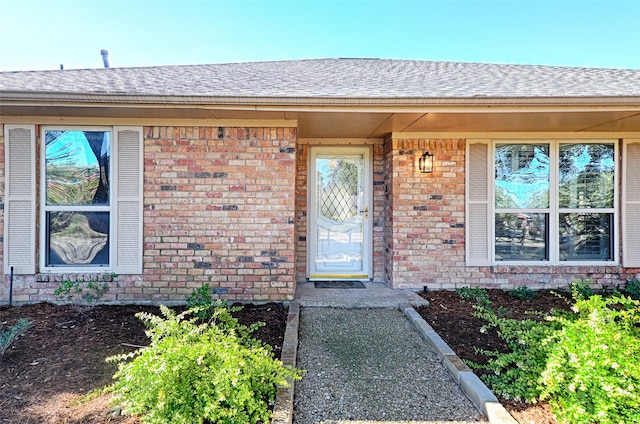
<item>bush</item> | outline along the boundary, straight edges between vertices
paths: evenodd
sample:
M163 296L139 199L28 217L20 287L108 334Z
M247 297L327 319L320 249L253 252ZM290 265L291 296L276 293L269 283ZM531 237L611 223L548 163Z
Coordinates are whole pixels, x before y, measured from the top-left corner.
M541 397L549 399L558 421L570 423L625 423L640 422L640 302L621 296L602 297L598 294L586 299L578 299L574 305L575 318L557 317L553 319L562 326L562 330L552 336L553 347L541 377L545 387Z
M0 359L12 343L23 333L33 325L28 319L23 318L16 320L16 323L7 330L2 330L2 324L0 324Z
M520 286L522 287L515 288L509 292L510 295L519 299L530 301L534 299L538 294L536 291L526 286Z
M503 398L535 403L541 393L539 379L546 366L547 359L554 344L545 341L558 330L560 324L550 321L531 319L519 320L499 317L492 309L475 306L478 311L474 315L487 321L487 325L483 327L482 331L486 331L490 328L495 328L504 342L507 352L501 352L478 349L477 351L487 357L487 364L468 362L470 368L488 371L479 377L496 393Z
M490 301L488 293L486 289L477 287L476 288L466 287L456 288L456 292L461 298L469 300L475 300L477 304L481 307L489 307Z
M56 288L53 293L58 299L74 303L78 305L93 306L108 292L109 286L107 282L102 280L97 276L86 280L80 277L73 281L69 279L64 279ZM108 274L107 277L112 280L118 277L116 274Z
M249 336L255 326L247 327L240 325L225 307L215 308L211 320L205 323L198 323L197 317L188 317L195 312L190 309L178 315L167 307L161 306L161 312L164 318L144 313L136 315L148 326L147 334L151 340L151 345L131 353L108 358L108 362L118 362L118 370L114 376L115 382L106 390L114 393L114 398L127 414L140 415L144 423L244 423L269 422L271 415L270 403L275 397L277 385L287 384L287 379L298 379L301 373L273 358L269 347Z
M212 292L208 284L204 284L203 286L193 291L190 295L186 296L186 302L188 309L194 310L195 315L201 320L207 320L212 318L215 307L220 306L225 307L227 302L221 301L214 303L212 296Z
M587 299L596 294L595 290L591 289L592 279L579 279L572 282L569 286L569 290L575 300L583 299Z
M625 286L624 293L630 297L635 300L640 300L640 279L627 279L626 282Z

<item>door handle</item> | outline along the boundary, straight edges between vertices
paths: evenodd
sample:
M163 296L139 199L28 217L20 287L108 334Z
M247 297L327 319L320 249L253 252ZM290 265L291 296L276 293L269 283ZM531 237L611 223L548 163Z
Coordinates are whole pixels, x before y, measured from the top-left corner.
M365 209L365 210L360 211L360 213L364 213L365 215L365 219L368 219L368 215L369 211L368 205Z

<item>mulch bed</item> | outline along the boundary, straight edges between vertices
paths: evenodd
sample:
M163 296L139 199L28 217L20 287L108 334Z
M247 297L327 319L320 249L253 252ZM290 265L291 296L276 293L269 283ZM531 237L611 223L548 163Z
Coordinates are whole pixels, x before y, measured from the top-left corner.
M477 353L476 348L491 350L503 350L503 343L496 331L480 332L481 327L487 323L473 316L475 300L465 300L454 291L432 291L421 295L430 302L429 306L418 308L418 312L448 344L461 359L468 360L478 363L486 363L486 358L482 355ZM565 293L559 296L557 291L546 290L537 292L537 296L531 301L519 299L502 290L488 290L492 307L496 309L503 307L507 314L505 317L517 319L534 318L525 311L549 312L553 309L568 309L570 305L567 300L570 296ZM499 400L518 422L524 424L557 424L549 405L545 403L531 405L504 399Z
M105 395L87 403L78 402L82 396L111 382L117 366L105 363L105 358L116 354L123 353L148 344L143 323L134 314L143 311L159 315L158 307L143 305L108 305L85 308L68 305L63 306L44 303L16 307L0 306L0 322L5 330L21 318L28 318L34 325L15 341L0 360L0 424L61 423L72 424L137 423L136 419L114 414ZM246 305L241 311L234 313L242 325L260 321L267 323L255 332L254 336L271 345L276 356L280 356L287 316L287 310L282 304L271 303L263 305Z

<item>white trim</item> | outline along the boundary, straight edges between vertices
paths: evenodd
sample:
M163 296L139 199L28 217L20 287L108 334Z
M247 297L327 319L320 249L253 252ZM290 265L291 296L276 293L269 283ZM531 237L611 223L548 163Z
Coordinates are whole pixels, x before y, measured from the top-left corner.
M636 258L629 253L631 241L629 240L633 231L633 243L640 244L640 228L636 227L632 227L631 219L632 217L637 219L637 215L632 214L628 211L628 207L632 206L640 209L640 199L629 199L627 191L627 180L629 172L633 172L640 173L637 169L638 163L630 163L628 155L628 146L631 144L636 144L640 146L640 138L632 138L628 139L624 139L622 143L622 155L623 159L622 172L621 213L622 233L623 231L622 244L622 265L625 267L640 267L640 254ZM637 253L640 249L640 245L634 245L633 253Z
M9 275L13 266L15 274L34 274L36 267L36 210L36 125L20 125L4 124L5 173L4 228L4 274ZM13 193L15 187L11 185L12 175L11 159L14 154L12 150L14 143L9 137L12 130L23 129L29 132L29 144L24 152L27 156L26 161L28 167L28 183L29 191ZM29 251L28 255L20 255L23 262L18 264L12 263L12 256L11 247L17 242L11 239L11 226L13 218L12 210L14 201L30 205L24 210L17 211L18 215L28 214L29 225L27 238L22 235L17 243L25 243L20 247Z
M334 274L336 278L346 278L345 273L355 277L349 279L370 280L373 276L373 223L374 219L373 198L373 171L371 146L311 146L308 157L307 204L307 257L306 278L311 279L311 275L322 274L321 279L329 279L328 274ZM368 217L365 221L363 241L363 258L362 271L349 274L343 270L332 273L316 270L313 261L316 251L314 228L316 220L316 209L311 202L315 197L311 191L316 189L315 180L315 168L316 158L322 154L362 154L364 162L365 194L365 207L369 209ZM362 273L366 273L367 277L362 277ZM354 276L358 273L358 279Z
M112 180L113 194L113 242L110 246L113 250L113 258L112 267L115 272L121 274L143 274L143 230L144 226L143 218L144 180L144 145L143 128L135 126L114 126L114 156L118 159L114 161L114 171ZM136 174L135 176L130 175L132 170L128 168L123 164L129 160L123 152L121 136L125 132L136 133L137 143L135 151L136 163L130 164ZM123 242L119 229L124 226L123 231L131 231L138 234L127 234L125 238L127 239L126 243ZM129 189L137 186L137 192L127 194L123 193L121 185L125 185ZM132 221L138 222L135 228L127 227ZM136 206L133 208L122 208L124 203ZM128 174L124 173L123 168L127 168Z
M195 118L182 118L132 117L98 117L64 116L53 117L49 116L4 116L0 115L0 123L9 124L17 124L37 122L41 125L54 126L60 125L71 126L110 126L114 125L131 126L157 126L161 127L172 126L213 127L250 127L273 128L297 128L298 124L298 119L292 119L281 118L273 119L243 119Z
M495 202L495 178L491 178L490 219L492 226L489 238L492 265L501 266L603 266L616 266L620 264L619 242L621 229L619 225L621 210L619 196L620 173L619 164L619 146L618 139L608 139L600 137L591 139L580 138L548 139L533 138L523 139L493 139L491 145L491 153L489 157L491 171L490 175L495 176L495 150L497 144L531 144L536 143L549 145L550 176L550 192L549 207L542 209L517 209L518 212L527 211L533 213L547 213L549 217L547 230L549 257L547 261L523 261L505 260L497 261L495 257L495 218L496 211ZM560 144L568 143L576 143L593 144L597 143L612 144L614 148L614 199L612 208L593 208L589 209L567 208L559 208L559 169L558 165ZM559 255L559 225L556 218L562 213L609 213L613 214L611 233L613 238L610 242L613 248L611 261L586 260L582 261L561 261ZM513 210L504 207L501 212L508 213Z
M301 138L297 140L299 145L344 145L383 145L385 141L384 138Z
M468 142L474 139L519 140L519 141L559 139L568 140L610 139L631 138L640 138L640 132L557 132L498 132L492 131L490 132L391 132L391 138L400 140L405 139L464 139Z
M492 247L491 236L494 232L490 201L493 197L493 193L491 157L492 147L491 140L487 139L472 139L467 141L465 152L465 263L469 266L487 266L491 265L492 259ZM485 175L472 175L471 164L471 149L470 145L479 144L483 146L486 151L486 171ZM482 257L473 255L477 252L473 252L472 240L476 240L482 237L482 234L478 235L475 232L476 225L484 225L486 228L486 238L483 243L486 254ZM473 200L472 201L470 191L480 177L484 179L485 198ZM483 222L472 222L472 205L484 207L484 215Z
M74 211L86 211L88 206L46 206L46 162L45 131L50 130L73 131L102 131L110 133L110 153L109 170L110 186L113 176L114 164L117 160L114 150L114 136L113 127L107 126L65 126L48 125L40 127L40 185L39 190L40 212L39 250L40 257L39 272L44 273L98 273L111 272L113 268L114 255L113 248L114 218L114 198L112 187L109 187L109 206L90 206L91 211L104 212L109 212L109 266L46 266L47 231L46 212L51 211L69 210Z

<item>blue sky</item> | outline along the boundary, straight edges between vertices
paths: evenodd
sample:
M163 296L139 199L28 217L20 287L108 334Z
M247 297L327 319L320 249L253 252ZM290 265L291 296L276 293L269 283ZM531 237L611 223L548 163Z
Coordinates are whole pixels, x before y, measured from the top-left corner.
M362 57L621 68L640 69L640 0L577 1L457 1L401 0L391 1L309 0L305 1L139 0L0 0L0 71L58 69L62 63L66 69L102 67L100 49L107 49L112 67L216 63L317 58Z

